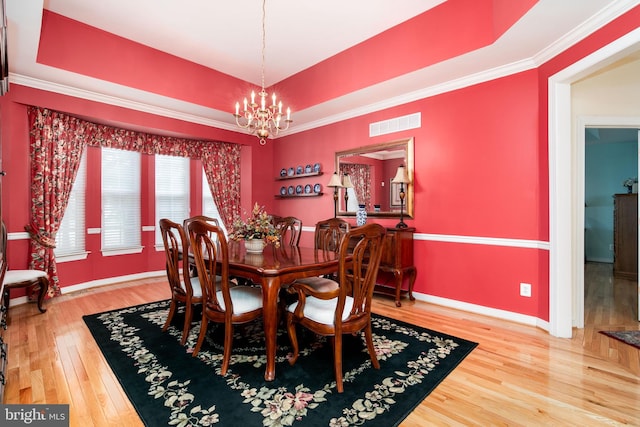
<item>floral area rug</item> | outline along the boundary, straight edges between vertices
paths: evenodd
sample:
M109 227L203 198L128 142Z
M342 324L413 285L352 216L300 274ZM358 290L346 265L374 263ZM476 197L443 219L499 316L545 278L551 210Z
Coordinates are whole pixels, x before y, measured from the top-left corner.
M600 333L623 342L636 348L640 349L640 330L633 330L631 331L600 331Z
M341 426L396 426L476 347L476 343L375 315L372 321L375 345L381 367L378 371L372 367L362 336L345 335L343 346L344 394L336 392L331 345L328 340L301 328L298 334L301 355L293 367L288 363L289 341L285 330L279 331L275 381L264 381L266 357L261 322L236 326L232 359L226 376L219 375L222 356L223 326L210 322L207 337L197 357L191 355L199 330L199 324L195 322L185 346L179 344L183 317L174 316L175 323L165 332L160 331L168 313L168 300L83 317L85 322L144 423L149 426L171 425L180 426Z

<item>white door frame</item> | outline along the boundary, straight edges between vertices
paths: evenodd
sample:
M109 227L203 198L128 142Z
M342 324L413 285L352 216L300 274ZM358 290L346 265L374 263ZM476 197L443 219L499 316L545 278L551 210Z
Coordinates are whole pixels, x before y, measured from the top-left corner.
M571 84L576 81L640 49L640 27L550 77L548 81L548 109L549 201L549 238L550 242L549 265L549 331L552 336L571 338L573 326L584 327L584 274L583 270L584 256L584 126L598 123L584 123L584 118L576 118L575 140L572 133ZM622 126L624 120L629 120L628 126L637 125L638 118L617 118L616 126Z

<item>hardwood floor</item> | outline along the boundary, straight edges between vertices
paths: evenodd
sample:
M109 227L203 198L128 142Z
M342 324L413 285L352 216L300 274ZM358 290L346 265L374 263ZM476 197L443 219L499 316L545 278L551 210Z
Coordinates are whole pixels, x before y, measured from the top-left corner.
M640 329L637 319L637 286L635 282L612 280L609 264L591 264L586 265L586 328L575 332L572 339L555 338L540 329L420 302L403 301L403 308L397 309L390 297L376 296L374 312L478 342L479 346L405 419L401 426L452 425L567 426L640 425L640 399L639 350L599 334L599 329ZM82 319L82 315L168 298L170 290L163 279L149 279L104 287L62 296L46 303L47 313L41 315L33 303L11 307L9 328L5 333L9 346L8 380L5 391L5 403L70 403L70 426L138 426L142 423L101 354Z

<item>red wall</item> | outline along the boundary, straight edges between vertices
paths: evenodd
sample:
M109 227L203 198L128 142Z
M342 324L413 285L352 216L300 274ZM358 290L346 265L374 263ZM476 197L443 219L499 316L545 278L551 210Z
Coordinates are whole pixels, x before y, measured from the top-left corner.
M582 42L536 69L285 137L258 147L254 137L15 85L0 101L3 168L8 172L3 181L3 214L10 233L21 232L29 217L29 171L28 134L25 104L37 105L152 131L160 129L190 137L243 143L241 195L243 208L248 209L255 200L272 212L299 216L305 226L312 227L315 221L333 216L333 198L325 186L334 170L334 151L414 136L415 144L415 218L405 221L416 228L415 255L418 273L415 291L422 293L532 316L548 321L549 254L546 250L494 245L442 242L431 235L443 235L514 239L547 242L549 238L549 209L547 149L547 79L553 74L637 27L640 20L640 6L631 11ZM94 250L89 260L59 265L63 286L113 276L162 269L162 261L152 244L150 232L143 254L104 259ZM275 199L283 182L275 180L282 167L311 164L321 163L324 173L320 178L325 195L315 198ZM369 123L418 112L422 113L422 128L371 138L367 135ZM10 241L9 261L12 268L27 266L27 240ZM518 282L533 283L532 298L518 296ZM152 207L143 212L145 226L153 219ZM87 237L92 248L99 247L99 235ZM94 212L87 227L101 227ZM297 184L316 183L318 178L302 178ZM311 243L312 233L303 233L302 244ZM393 226L398 219L380 219L383 225ZM333 84L340 86L342 75L336 71Z

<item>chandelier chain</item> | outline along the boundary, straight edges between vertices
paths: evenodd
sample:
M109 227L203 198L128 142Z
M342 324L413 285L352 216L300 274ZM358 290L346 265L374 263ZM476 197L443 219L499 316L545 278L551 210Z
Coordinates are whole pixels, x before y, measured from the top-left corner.
M237 126L250 132L258 137L261 145L265 145L268 137L277 135L279 131L288 129L292 121L290 117L292 111L288 107L286 111L286 118L283 117L282 108L282 101L277 102L277 98L275 93L271 96L272 103L268 105L268 95L265 89L266 23L266 0L263 0L262 13L262 38L261 61L261 86L257 101L255 91L251 92L250 103L247 98L244 98L242 111L240 108L240 103L236 102L235 114L233 114L235 118Z

